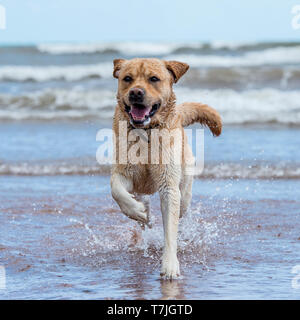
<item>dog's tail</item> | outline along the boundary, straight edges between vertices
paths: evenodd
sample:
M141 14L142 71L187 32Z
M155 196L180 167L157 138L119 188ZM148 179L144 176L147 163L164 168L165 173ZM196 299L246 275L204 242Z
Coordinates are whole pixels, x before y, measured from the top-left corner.
M218 112L214 109L204 104L191 102L186 102L176 106L176 108L179 113L181 117L181 122L183 127L188 126L196 122L198 122L208 127L211 131L214 136L219 136L222 131L222 121L220 116Z

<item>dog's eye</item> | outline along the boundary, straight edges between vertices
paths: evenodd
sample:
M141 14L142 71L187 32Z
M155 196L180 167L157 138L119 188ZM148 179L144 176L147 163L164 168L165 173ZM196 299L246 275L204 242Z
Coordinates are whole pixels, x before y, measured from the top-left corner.
M131 82L133 80L132 77L128 76L126 76L123 80L126 82Z
M160 79L154 76L152 76L152 78L151 76L149 80L152 82L156 82L160 81Z

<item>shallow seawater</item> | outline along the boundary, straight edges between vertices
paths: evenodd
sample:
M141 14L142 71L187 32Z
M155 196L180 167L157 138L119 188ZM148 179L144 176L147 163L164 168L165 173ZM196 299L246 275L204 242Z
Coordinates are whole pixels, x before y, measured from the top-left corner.
M159 272L163 233L158 197L152 197L152 213L153 229L141 230L139 226L122 215L110 195L109 178L101 176L64 176L42 177L1 176L0 215L1 234L0 243L0 260L6 271L6 288L0 291L1 298L6 299L211 299L277 299L300 298L300 289L293 289L291 283L294 276L291 272L292 267L300 263L299 255L300 245L300 180L205 180L195 179L193 198L189 214L181 220L178 244L182 275L180 279L172 282L159 280Z

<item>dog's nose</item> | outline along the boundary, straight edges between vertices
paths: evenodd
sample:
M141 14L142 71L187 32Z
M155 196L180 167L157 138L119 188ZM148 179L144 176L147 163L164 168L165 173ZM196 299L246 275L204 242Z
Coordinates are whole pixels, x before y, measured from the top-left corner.
M132 88L131 90L130 88L129 94L129 98L130 102L143 102L144 97L145 93L144 89L140 88Z

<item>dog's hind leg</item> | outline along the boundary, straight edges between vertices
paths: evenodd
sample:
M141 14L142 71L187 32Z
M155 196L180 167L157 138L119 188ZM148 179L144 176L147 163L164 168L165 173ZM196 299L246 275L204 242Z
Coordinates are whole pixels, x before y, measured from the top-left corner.
M114 199L118 204L121 210L126 216L139 222L147 224L148 222L146 209L143 203L136 200L131 192L132 192L133 188L133 184L132 180L119 173L114 173L111 178L111 192Z

